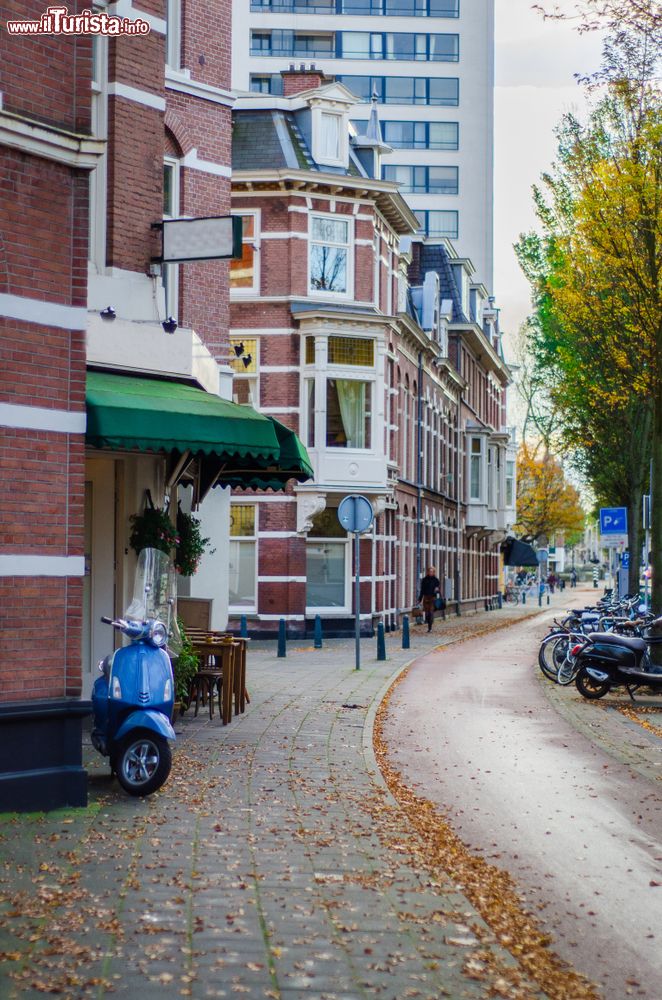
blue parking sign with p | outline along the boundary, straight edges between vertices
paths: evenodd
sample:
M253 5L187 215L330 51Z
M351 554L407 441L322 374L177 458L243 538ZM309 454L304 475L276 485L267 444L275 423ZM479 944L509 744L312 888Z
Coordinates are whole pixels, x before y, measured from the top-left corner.
M600 508L600 535L627 534L628 529L627 524L627 508L623 507L617 508Z

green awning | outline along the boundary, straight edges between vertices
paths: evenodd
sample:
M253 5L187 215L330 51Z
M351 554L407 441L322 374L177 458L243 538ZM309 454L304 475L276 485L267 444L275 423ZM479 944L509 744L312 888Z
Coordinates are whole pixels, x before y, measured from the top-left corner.
M281 488L288 479L307 480L313 475L307 453L295 434L278 422L246 406L233 403L194 387L175 382L90 371L87 375L87 422L86 443L93 447L120 450L158 452L177 455L188 453L198 458L205 483L260 488Z
M274 427L279 443L279 460L277 464L267 469L254 469L252 475L247 468L233 470L229 467L225 469L222 475L223 484L241 488L268 489L280 490L288 480L293 478L303 481L314 477L314 473L306 450L295 433L273 417L268 417Z

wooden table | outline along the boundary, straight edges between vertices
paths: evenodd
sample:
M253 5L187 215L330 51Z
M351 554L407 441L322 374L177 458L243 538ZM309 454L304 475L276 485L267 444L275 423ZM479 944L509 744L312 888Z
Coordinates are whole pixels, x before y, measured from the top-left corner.
M198 712L200 695L206 693L209 699L209 715L213 719L214 703L214 693L218 689L219 697L219 710L223 724L228 724L232 718L233 697L235 688L234 679L235 643L223 639L201 640L194 638L192 642L193 652L200 658L200 669L193 680L196 685L196 701L195 716Z

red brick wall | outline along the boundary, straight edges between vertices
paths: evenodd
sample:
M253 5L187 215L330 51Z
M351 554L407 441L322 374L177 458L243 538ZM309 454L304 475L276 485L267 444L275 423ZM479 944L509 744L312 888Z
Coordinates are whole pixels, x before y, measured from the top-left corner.
M48 35L31 37L11 35L5 29L6 20L38 20L49 5L41 0L3 0L0 4L0 22L2 26L2 55L0 61L0 90L3 94L3 110L23 115L70 131L89 132L90 122L89 112L92 59L91 38L84 36L56 36ZM66 5L70 13L76 13L91 6L84 0L71 0Z
M87 296L88 173L0 146L0 292L43 303L39 323L0 317L0 401L14 405L79 412L84 410L85 366L85 332L49 325L49 303L84 308ZM0 528L0 554L17 556L83 556L84 435L0 426L0 509L4 512ZM82 579L77 577L0 577L0 698L5 702L80 694ZM0 82L5 109L63 129L89 133L92 42L89 37L10 37L3 28ZM44 4L24 0L2 4L1 21L13 16L38 18L45 9ZM67 6L72 13L89 5L77 0Z

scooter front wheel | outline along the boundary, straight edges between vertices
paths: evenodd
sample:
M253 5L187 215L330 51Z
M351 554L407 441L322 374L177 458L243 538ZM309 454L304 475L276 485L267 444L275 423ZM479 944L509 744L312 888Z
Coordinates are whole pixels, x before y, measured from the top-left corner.
M151 732L134 733L125 736L113 758L113 767L124 790L131 795L140 796L151 794L163 785L167 779L171 770L172 758L170 747L166 739Z

